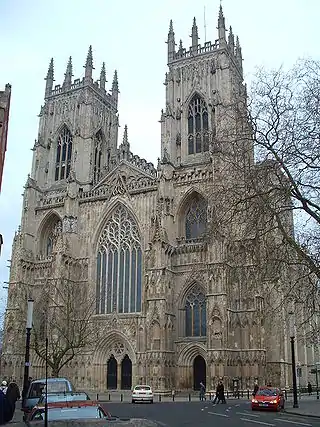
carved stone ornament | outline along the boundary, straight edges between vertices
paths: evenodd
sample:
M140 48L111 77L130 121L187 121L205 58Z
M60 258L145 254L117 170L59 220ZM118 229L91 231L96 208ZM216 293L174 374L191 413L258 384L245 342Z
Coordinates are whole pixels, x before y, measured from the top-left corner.
M65 216L63 220L63 232L66 233L77 233L77 231L78 221L76 217L70 216Z

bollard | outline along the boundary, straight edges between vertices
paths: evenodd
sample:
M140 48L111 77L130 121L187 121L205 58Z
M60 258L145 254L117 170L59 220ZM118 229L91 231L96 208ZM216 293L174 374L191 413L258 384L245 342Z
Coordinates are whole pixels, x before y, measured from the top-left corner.
M161 402L161 395L159 393L159 402Z
M108 399L110 402L111 400L111 396L109 392Z
M96 399L98 402L99 400L99 394L97 392Z
M287 400L287 391L286 389L284 393L285 395L285 400Z
M120 401L123 402L123 394L121 393L120 397Z
M241 396L243 399L244 396L243 389L241 392Z
M209 392L209 400L211 400L211 392Z
M190 403L191 400L191 394L189 392L188 399Z
M247 391L247 395L248 401L250 398L250 393L248 389Z
M172 401L176 400L175 399L175 390L172 390Z
M228 390L226 391L227 399L229 398L229 391Z

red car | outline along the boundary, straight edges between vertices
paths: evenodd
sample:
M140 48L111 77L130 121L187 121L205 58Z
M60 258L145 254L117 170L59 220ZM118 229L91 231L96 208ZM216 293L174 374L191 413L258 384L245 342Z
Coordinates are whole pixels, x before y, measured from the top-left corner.
M280 389L272 387L260 387L255 396L252 397L252 410L263 409L269 410L273 410L277 411L284 408L284 396Z

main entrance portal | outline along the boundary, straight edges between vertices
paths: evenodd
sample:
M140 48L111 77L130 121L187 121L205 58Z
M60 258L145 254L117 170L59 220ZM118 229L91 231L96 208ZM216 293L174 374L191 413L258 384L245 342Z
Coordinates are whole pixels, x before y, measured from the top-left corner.
M117 362L113 355L111 355L111 356L107 363L107 389L117 389Z
M125 356L122 361L121 366L121 389L124 390L130 390L132 386L132 363L128 355L125 355Z
M200 382L202 382L205 386L206 384L206 363L203 357L199 355L195 357L193 364L193 374L194 390L200 390Z

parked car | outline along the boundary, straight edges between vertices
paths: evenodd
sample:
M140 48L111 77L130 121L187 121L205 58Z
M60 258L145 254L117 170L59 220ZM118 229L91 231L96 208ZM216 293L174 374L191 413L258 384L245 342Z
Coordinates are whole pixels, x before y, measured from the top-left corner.
M112 420L117 418L111 416L111 414L103 409L98 402L85 400L86 401L58 402L53 402L48 404L48 421L69 420L98 419L105 419ZM36 421L40 421L45 419L45 407L35 407L31 412L28 422Z
M277 410L284 409L284 396L280 389L271 387L260 387L256 394L252 398L252 410L261 409L273 410Z
M138 385L136 386L135 386L132 392L132 403L138 402L142 402L146 401L152 403L153 403L153 397L154 399L152 388L148 385Z
M46 379L39 379L31 382L26 397L23 402L22 411L24 412L23 419L25 422L28 417L28 415L39 400L42 396L45 391ZM64 378L48 378L47 380L48 388L47 393L59 393L70 392L75 391L74 387L68 379Z

